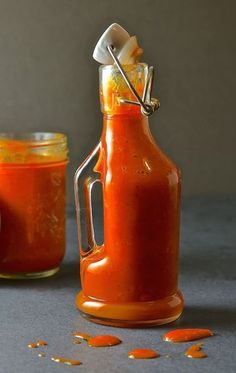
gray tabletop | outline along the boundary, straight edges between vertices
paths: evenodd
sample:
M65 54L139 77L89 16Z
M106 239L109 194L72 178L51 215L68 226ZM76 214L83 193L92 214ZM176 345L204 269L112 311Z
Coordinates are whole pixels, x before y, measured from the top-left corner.
M122 329L96 325L83 319L74 306L74 298L80 287L79 279L76 226L73 214L68 216L68 238L67 253L60 272L57 276L43 280L25 281L15 281L1 280L0 332L0 373L20 372L25 373L78 371L89 372L173 372L177 373L216 372L236 373L235 336L236 321L235 296L235 282L236 232L235 228L236 200L232 198L220 199L193 199L184 201L182 219L181 258L181 268L180 285L185 297L185 310L181 319L171 325L148 329ZM205 359L189 359L182 354L191 343L181 344L173 344L162 342L160 338L163 333L177 327L203 327L212 328L216 335L204 340L204 350L209 356ZM72 332L78 330L83 331L92 335L105 334L112 334L121 338L122 344L109 348L90 348L84 343L77 345L72 344ZM161 355L159 359L147 360L132 360L127 358L127 351L137 347L145 347L157 349ZM80 366L70 367L50 361L51 355L62 355L69 358L78 358L84 363ZM38 358L39 349L34 350L27 348L28 342L43 338L48 342L48 346L39 350L47 352L45 358ZM168 359L165 354L171 355Z

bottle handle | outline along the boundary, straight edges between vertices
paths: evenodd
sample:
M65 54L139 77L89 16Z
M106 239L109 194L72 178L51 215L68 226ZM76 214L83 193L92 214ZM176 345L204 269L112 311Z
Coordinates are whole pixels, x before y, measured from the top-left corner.
M101 182L99 177L98 177L94 175L94 176L86 178L84 184L85 207L86 220L87 226L88 244L91 251L92 249L92 251L98 246L96 242L94 228L93 214L92 195L92 190L94 186L97 182Z
M94 224L93 213L92 192L93 188L96 183L101 182L100 174L92 170L88 170L89 166L91 167L91 163L95 160L99 153L100 149L100 142L93 151L82 164L78 169L75 174L74 185L76 210L78 230L78 236L81 256L86 256L92 253L98 246L95 237ZM87 250L84 249L83 240L83 234L86 234Z

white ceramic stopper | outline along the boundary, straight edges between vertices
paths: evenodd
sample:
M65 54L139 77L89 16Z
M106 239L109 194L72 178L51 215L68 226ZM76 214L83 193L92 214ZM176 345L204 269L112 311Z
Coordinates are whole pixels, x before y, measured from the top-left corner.
M111 25L110 25L102 35L97 43L93 53L93 58L98 62L102 64L113 64L114 62L110 54L107 49L107 45L112 45L117 56L118 56L121 50L125 44L130 38L130 36L128 32L122 28L119 24L115 23Z

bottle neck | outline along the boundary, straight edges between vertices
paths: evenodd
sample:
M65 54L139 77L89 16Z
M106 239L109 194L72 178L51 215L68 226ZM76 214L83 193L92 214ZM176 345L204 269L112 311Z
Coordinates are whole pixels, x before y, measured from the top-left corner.
M120 73L118 69L115 65L108 65L99 67L99 74L100 82L99 87L101 107L102 113L112 115L119 114L132 114L140 113L140 107L137 105L133 105L128 103L124 103L124 100L132 101L136 101L136 99L123 77ZM146 64L142 64L138 63L140 64L128 65L123 66L127 77L133 86L140 97L142 97L147 76L148 72L148 67Z
M141 115L140 108L138 112L121 114L113 114L115 115L108 114L104 114L103 128L103 132L102 139L103 143L107 145L113 143L117 150L121 147L126 146L126 147L141 143L146 139L151 137L148 118L142 114Z

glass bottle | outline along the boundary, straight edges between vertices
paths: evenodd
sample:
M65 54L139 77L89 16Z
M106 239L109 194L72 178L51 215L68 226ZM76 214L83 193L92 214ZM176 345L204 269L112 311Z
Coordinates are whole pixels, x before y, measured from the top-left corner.
M160 149L150 133L148 117L142 114L138 105L129 104L127 100L135 99L116 65L100 66L100 97L102 110L104 114L103 129L101 141L91 154L78 169L75 176L75 190L81 260L81 281L82 289L76 297L76 305L83 315L92 321L102 324L127 327L152 326L171 322L179 317L183 308L183 298L178 286L179 229L180 221L180 173L174 164ZM102 189L104 232L104 242L97 245L93 223L93 187L95 183L101 183ZM126 74L140 96L143 91L148 72L148 66L142 62L134 65L123 66ZM87 232L87 244L83 241Z

